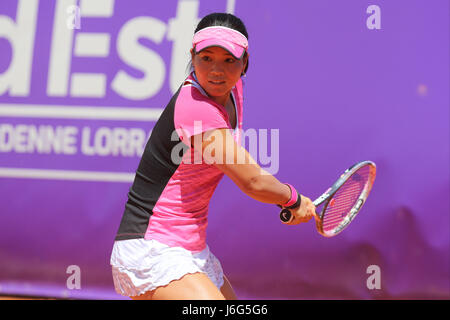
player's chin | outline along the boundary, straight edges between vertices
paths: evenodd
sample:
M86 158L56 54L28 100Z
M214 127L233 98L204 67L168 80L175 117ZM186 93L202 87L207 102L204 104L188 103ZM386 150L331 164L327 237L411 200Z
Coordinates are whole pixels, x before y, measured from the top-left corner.
M233 86L230 85L227 80L227 82L218 83L214 83L208 82L206 86L207 88L208 93L209 93L215 96L221 96L225 94L231 90Z
M221 97L227 94L229 91L227 87L220 88L216 87L209 87L208 86L207 91L210 96L217 97Z

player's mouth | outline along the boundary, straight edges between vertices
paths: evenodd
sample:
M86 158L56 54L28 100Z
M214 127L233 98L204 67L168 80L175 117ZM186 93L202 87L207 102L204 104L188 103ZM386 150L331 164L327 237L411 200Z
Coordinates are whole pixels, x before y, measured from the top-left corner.
M209 80L209 83L213 85L221 85L225 84L225 81L221 80Z

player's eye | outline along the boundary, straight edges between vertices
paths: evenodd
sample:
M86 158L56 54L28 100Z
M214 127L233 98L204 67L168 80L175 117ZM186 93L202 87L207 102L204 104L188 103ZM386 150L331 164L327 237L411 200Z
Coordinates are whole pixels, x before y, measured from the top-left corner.
M237 60L233 58L229 58L225 60L227 61L225 62L229 63L233 63Z
M206 62L209 61L211 61L210 57L205 55L204 57L203 55L201 59Z

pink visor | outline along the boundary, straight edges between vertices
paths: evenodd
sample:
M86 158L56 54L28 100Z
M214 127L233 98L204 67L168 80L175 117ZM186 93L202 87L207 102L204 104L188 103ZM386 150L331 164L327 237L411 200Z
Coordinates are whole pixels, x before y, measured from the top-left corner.
M202 29L196 33L193 38L193 47L196 53L197 53L208 47L217 46L221 47L226 50L230 52L236 59L241 59L248 48L248 41L246 37L241 33L235 30L225 27L219 26L215 26Z

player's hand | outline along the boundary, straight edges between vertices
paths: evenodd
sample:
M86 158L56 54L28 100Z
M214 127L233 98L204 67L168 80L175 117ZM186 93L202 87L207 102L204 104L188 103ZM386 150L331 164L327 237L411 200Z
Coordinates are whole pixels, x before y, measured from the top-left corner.
M301 204L298 208L294 209L290 209L290 211L293 215L293 218L290 223L287 224L292 225L297 225L301 223L307 222L312 218L318 219L317 218L315 210L316 209L313 203L309 198L302 196L304 195L299 195L301 196Z

